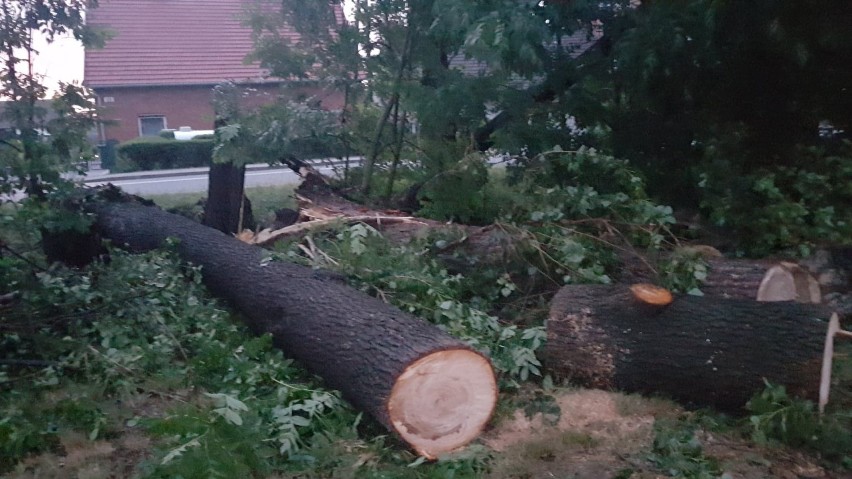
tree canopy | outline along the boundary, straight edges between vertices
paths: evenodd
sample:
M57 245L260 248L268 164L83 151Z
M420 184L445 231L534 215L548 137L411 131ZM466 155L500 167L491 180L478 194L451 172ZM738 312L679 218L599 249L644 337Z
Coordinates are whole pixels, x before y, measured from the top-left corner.
M824 0L808 4L763 0L743 5L709 0L637 2L533 1L365 0L352 2L352 16L346 23L333 14L332 2L257 2L253 17L258 48L255 56L277 76L298 76L346 86L348 132L365 157L361 191L370 192L375 166L392 172L384 194L389 198L400 157L414 162L426 189L453 177L460 160L481 151L527 157L555 147L591 146L629 161L646 175L651 195L677 206L702 209L722 225L746 221L739 205L769 205L773 194L781 195L795 217L805 226L814 226L815 217L791 210L827 208L827 201L800 192L805 186L788 184L801 168L839 186L848 178L848 169L831 167L825 155L834 155L843 144L820 137L820 124L833 126L835 132L847 129L852 110L852 30L852 8L846 1ZM787 168L768 190L757 185L779 168ZM296 41L278 31L286 23L302 34ZM836 215L831 221L847 222Z
M2 192L8 192L15 188L22 188L35 197L43 196L45 186L59 181L59 172L68 168L86 148L85 134L95 123L96 116L91 94L82 86L62 83L50 108L38 101L46 98L48 92L42 77L33 72L33 61L38 53L34 45L34 39L38 34L51 43L60 35L71 35L86 45L99 46L107 37L106 32L95 30L84 23L84 9L98 6L96 1L76 0L1 0L0 7L0 95L5 101L1 114L15 129L0 140L0 161L4 167L0 172L4 179ZM48 108L54 109L55 115L48 120Z

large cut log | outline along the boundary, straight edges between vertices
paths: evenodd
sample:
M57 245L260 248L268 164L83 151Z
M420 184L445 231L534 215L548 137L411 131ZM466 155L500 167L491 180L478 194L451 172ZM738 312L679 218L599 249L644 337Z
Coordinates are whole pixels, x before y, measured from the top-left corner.
M547 323L546 368L555 377L575 381L585 386L667 396L691 406L711 406L729 412L739 412L752 395L764 388L764 380L784 385L795 395L812 399L818 396L823 351L830 311L819 305L784 302L763 302L669 294L637 286L611 285L572 285L563 287L553 299Z
M463 446L478 435L492 414L497 395L495 376L489 360L463 343L431 325L350 287L331 275L286 262L271 261L263 250L179 216L134 203L99 203L92 206L100 234L117 244L139 252L160 247L167 238L177 238L177 252L187 261L201 266L204 282L213 293L227 300L243 313L249 326L257 333L270 333L276 345L324 379L330 387L338 389L357 407L369 413L391 430L397 433L422 455L431 458Z

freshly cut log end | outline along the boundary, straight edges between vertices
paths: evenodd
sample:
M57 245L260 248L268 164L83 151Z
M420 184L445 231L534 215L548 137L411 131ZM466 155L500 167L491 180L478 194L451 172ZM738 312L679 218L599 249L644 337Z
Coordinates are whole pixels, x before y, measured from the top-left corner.
M479 435L495 409L498 391L494 372L488 360L477 352L461 349L434 352L416 361L407 367L394 384L388 402L388 411L391 424L398 434L420 454L431 459L464 446Z
M795 301L805 303L821 303L821 293L819 285L815 278L804 268L794 263L783 262L767 270L758 287L756 299L760 301Z
M634 298L643 303L655 306L664 306L669 304L673 301L673 297L670 291L664 288L647 283L639 283L631 286L630 289Z

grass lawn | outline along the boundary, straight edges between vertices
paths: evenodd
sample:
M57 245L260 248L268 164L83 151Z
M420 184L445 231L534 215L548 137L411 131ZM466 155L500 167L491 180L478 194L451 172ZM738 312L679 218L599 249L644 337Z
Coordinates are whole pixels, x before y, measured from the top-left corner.
M297 185L282 185L280 186L270 186L247 188L245 191L252 204L253 213L257 221L261 223L269 223L274 217L274 211L283 208L295 208L296 204L294 196L294 191ZM152 195L147 197L163 209L182 208L192 207L201 199L205 198L205 193L184 193L164 195Z

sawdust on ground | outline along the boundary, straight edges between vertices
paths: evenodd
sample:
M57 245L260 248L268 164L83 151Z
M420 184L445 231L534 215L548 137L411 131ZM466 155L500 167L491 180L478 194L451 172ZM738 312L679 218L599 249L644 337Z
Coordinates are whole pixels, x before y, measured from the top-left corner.
M562 477L594 479L618 477L628 479L651 479L670 477L649 462L655 433L654 426L657 419L673 419L690 414L670 401L596 390L578 389L551 392L560 411L558 422L549 420L541 412L530 417L521 409L516 410L481 438L482 443L494 451L496 459L489 478L528 479ZM820 467L815 459L803 453L782 448L769 448L755 445L743 438L703 431L699 435L705 455L718 460L724 472L734 479L793 478L829 479L846 477Z

